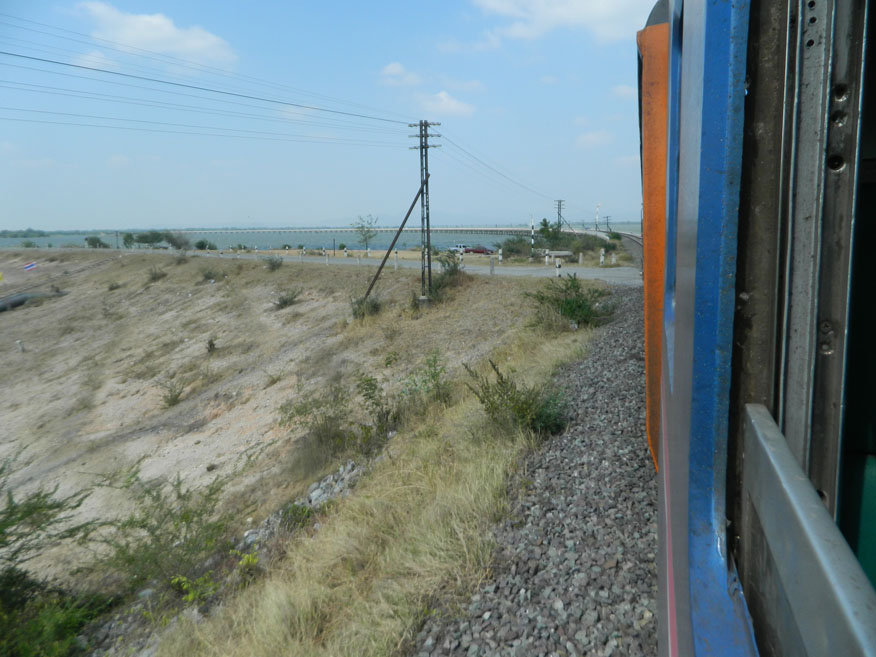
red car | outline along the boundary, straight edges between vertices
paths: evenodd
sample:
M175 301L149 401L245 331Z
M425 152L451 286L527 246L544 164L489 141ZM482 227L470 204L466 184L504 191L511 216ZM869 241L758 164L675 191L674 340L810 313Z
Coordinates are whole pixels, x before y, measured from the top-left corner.
M485 254L493 254L495 251L487 247L481 246L476 246L472 247L464 247L464 253Z

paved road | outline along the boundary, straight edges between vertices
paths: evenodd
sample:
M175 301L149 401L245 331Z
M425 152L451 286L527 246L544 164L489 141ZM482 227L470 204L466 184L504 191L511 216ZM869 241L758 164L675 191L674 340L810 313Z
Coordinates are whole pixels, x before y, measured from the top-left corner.
M575 273L581 279L602 280L611 284L635 286L642 286L641 271L635 267L588 267L566 264L561 269L562 275ZM340 257L307 256L282 256L285 262L299 262L323 265L356 266L373 269L379 265L381 257L368 258ZM518 265L500 264L496 261L493 275L508 276L555 277L557 273L555 266L533 265ZM196 252L201 257L219 257L223 259L254 259L265 258L264 254L249 253L235 254L219 254ZM490 275L490 268L488 264L473 264L464 262L465 272L477 275ZM420 269L420 261L399 259L398 264L399 268ZM384 268L391 270L395 265L394 259L391 255ZM440 271L440 267L433 261L433 272Z

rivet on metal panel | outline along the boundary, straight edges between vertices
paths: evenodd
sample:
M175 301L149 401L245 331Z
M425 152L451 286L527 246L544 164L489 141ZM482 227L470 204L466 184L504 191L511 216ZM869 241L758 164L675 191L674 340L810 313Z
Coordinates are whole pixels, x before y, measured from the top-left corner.
M837 172L842 170L845 166L845 160L841 155L835 154L828 157L827 164L829 168L833 171Z

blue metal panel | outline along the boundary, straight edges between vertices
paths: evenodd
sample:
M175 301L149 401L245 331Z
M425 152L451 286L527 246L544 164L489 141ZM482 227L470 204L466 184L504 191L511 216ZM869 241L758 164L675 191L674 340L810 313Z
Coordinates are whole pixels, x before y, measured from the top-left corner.
M677 139L677 154L670 151L667 208L668 227L665 320L666 324L663 417L665 451L661 462L663 537L671 547L670 561L660 564L673 575L661 577L673 590L675 619L661 625L661 655L756 655L751 626L738 582L726 552L725 495L731 346L734 300L736 237L742 141L745 65L749 4L717 0L689 0L683 4L683 22L680 0L671 4L672 38L670 53L670 145Z

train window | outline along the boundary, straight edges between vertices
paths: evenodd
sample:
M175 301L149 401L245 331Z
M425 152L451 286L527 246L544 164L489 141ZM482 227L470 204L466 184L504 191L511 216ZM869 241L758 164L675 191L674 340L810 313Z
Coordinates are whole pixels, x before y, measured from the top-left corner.
M876 259L863 254L876 241L876 224L872 219L876 214L876 81L873 76L876 59L872 46L867 53L861 119L860 163L858 169L857 204L854 242L858 247L852 265L852 284L849 313L848 363L845 390L846 413L843 437L839 499L839 525L871 581L876 585L876 403L876 344L873 339L873 327L876 323L876 306L872 302L873 289L876 284ZM871 11L868 28L868 43L872 44L874 18Z

